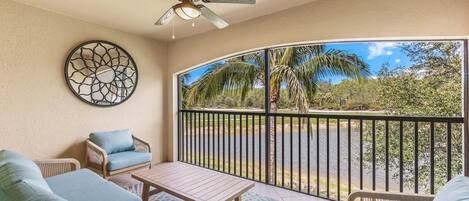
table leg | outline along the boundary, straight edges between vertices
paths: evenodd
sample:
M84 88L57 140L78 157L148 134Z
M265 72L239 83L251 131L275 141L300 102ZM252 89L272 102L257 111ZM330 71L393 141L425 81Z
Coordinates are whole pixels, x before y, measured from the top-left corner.
M142 201L148 201L149 197L149 193L150 185L149 185L146 183L144 183L143 186L142 197Z
M235 198L235 200L233 201L241 201L241 194L239 197Z

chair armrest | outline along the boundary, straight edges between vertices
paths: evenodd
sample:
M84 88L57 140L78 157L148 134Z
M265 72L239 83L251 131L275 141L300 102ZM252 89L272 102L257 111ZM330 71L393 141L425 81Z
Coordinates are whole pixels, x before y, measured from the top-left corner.
M41 170L43 177L49 177L73 171L80 169L80 164L78 160L71 158L66 158L64 159L57 159L39 160L35 161L35 162Z
M103 170L106 169L107 161L107 154L105 150L101 148L90 140L86 140L86 163L87 165L91 164L95 164L100 165Z
M133 135L133 140L135 148L136 151L140 152L144 152L151 153L151 147L149 143L145 141L134 136Z
M365 199L365 200L388 201L432 201L435 197L432 195L422 195L414 194L398 193L382 192L362 191L359 191L351 193L347 199L349 201L356 201Z

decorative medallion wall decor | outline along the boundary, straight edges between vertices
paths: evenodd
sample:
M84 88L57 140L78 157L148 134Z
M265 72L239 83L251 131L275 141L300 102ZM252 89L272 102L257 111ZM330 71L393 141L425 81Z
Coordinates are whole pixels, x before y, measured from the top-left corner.
M68 84L73 93L84 102L94 105L105 107L117 105L127 100L133 93L137 85L138 77L137 67L131 56L123 49L117 45L106 41L90 41L82 44L72 50L67 59L65 65L65 77Z

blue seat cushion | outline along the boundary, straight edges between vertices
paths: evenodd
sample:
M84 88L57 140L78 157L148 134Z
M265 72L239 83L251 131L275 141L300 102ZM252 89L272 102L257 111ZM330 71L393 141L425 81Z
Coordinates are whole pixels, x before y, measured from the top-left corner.
M65 199L69 201L141 201L139 197L125 190L111 182L109 182L103 179L96 174L87 169L83 169L71 172L47 178L46 180L49 185L54 193Z
M446 184L444 186L436 196L434 200L435 201L464 201L469 200L469 177L462 176L458 176L452 179Z
M144 163L149 162L153 159L150 153L146 153L133 151L128 151L124 152L116 153L108 155L108 161L107 168L110 172L116 170L133 166Z
M124 129L126 130L109 131L105 132L95 132L90 134L90 140L101 148L106 151L107 154L109 154L126 151L131 151L135 149L133 142L133 139L131 133L129 129Z

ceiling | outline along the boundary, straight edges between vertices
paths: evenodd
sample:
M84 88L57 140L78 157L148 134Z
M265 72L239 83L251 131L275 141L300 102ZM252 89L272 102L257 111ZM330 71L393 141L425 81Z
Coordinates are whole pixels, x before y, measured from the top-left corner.
M213 25L202 17L195 20L195 27L192 27L192 23L175 17L169 25L161 26L155 26L154 24L159 17L163 14L173 5L179 2L178 0L77 0L16 0L14 1L47 10L77 19L115 29L159 40L166 41L171 40L173 26L175 33L176 39L180 39L201 33L216 29ZM276 12L307 3L312 2L317 0L257 0L257 5L223 4L217 4L213 3L205 5L217 13L229 23L234 24L258 17Z

